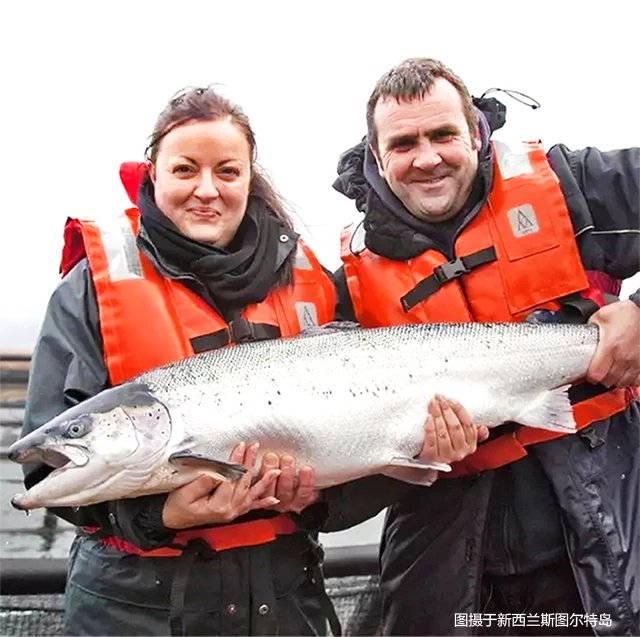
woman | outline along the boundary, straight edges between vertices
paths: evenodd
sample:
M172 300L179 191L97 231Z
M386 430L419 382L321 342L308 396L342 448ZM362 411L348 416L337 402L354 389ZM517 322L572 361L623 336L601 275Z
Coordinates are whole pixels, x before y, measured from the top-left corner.
M298 238L279 198L255 164L256 142L248 120L240 109L210 88L186 89L171 100L156 121L143 170L123 165L123 181L138 205L112 225L73 220L66 225L62 270L68 271L51 299L33 358L23 433L27 433L68 407L145 370L198 352L235 342L291 335L306 327L332 321L335 301L333 284L309 248ZM66 632L73 635L252 634L326 634L328 620L335 619L320 576L315 522L312 513L300 518L286 511L300 511L319 497L313 489L313 470L306 466L296 472L295 459L270 455L264 460L259 480L251 487L248 478L219 485L207 475L169 494L110 502L56 513L81 528L71 550L66 597ZM256 458L256 446L239 441L230 459L252 469ZM30 465L24 474L27 488L51 471L45 465ZM433 434L427 454L447 462L447 452L439 454ZM457 444L468 453L475 448L475 439ZM447 423L460 424L450 409Z

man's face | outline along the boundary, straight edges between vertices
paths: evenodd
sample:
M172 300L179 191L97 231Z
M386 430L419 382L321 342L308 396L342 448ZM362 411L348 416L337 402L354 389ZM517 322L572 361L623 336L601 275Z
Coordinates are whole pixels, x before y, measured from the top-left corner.
M380 173L394 193L414 216L430 222L438 222L452 218L461 210L471 190L478 167L478 152L481 142L478 127L471 136L465 116L461 98L454 86L442 78L437 78L429 93L422 97L398 102L394 97L381 98L376 105L374 112L374 120L378 136L378 149L373 149Z

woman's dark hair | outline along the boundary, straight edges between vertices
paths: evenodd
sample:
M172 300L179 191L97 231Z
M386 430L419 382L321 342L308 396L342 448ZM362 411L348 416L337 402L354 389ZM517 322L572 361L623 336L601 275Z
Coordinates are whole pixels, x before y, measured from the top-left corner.
M180 125L193 121L216 121L227 117L242 130L249 145L251 153L251 177L249 195L263 200L276 217L289 229L293 229L293 222L285 207L282 199L256 162L256 140L248 118L240 107L218 93L211 85L207 87L187 87L175 94L158 117L145 152L146 159L152 163L156 161L160 143L167 134Z

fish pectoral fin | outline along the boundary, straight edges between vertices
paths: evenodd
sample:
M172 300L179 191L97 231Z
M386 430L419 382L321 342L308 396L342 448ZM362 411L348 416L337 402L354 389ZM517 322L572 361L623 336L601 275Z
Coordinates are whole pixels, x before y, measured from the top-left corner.
M566 433L572 433L576 431L576 426L571 405L568 394L569 384L552 390L546 391L535 396L533 400L527 404L514 420L520 424L548 430Z
M435 462L423 462L417 459L406 457L394 457L389 464L379 472L383 475L412 484L426 486L430 486L436 481L439 471L451 472L451 468L448 464Z
M246 472L246 468L239 464L235 464L211 458L203 454L196 453L192 451L181 451L173 453L169 458L169 461L176 464L180 464L192 468L199 468L203 473L219 479L234 481L243 476Z
M437 462L425 462L415 458L405 457L399 456L401 457L394 457L389 464L390 466L401 467L405 467L424 470L431 469L448 472L452 470L449 464Z

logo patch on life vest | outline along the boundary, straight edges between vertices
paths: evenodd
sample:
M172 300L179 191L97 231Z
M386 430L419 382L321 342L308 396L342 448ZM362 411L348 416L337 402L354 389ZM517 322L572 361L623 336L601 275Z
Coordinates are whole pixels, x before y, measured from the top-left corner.
M317 310L315 304L308 302L296 302L295 307L299 322L300 328L302 330L312 327L317 327L318 325Z
M514 236L521 237L536 233L540 230L537 218L533 207L529 204L523 204L508 211L508 216Z

